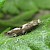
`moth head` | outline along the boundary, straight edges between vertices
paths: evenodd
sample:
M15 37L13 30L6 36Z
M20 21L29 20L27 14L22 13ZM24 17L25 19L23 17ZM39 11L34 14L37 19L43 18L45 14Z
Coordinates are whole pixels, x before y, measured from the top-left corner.
M5 33L5 35L11 37L15 37L16 35L17 34L10 32L12 31L9 31Z
M7 32L6 31L6 36L14 37L17 36L18 31L22 30L20 29L22 28L15 28L11 30Z

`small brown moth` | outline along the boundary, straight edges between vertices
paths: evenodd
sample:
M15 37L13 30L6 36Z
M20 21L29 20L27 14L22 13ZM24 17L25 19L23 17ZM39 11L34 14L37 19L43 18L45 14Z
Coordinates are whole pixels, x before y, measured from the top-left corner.
M36 20L32 20L32 21L27 23L21 26L23 27L19 28L15 28L7 32L6 35L13 36L13 37L17 36L22 35L29 31L33 28L33 30L35 26L39 25L40 21L41 23L40 19Z

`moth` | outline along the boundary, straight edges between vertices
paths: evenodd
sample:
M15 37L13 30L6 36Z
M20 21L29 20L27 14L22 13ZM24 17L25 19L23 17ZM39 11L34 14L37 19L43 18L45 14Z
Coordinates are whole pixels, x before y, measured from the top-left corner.
M21 35L23 35L27 32L32 31L30 30L35 29L33 28L41 23L40 19L36 19L38 20L33 20L25 24L18 28L15 28L7 32L6 35L14 37Z

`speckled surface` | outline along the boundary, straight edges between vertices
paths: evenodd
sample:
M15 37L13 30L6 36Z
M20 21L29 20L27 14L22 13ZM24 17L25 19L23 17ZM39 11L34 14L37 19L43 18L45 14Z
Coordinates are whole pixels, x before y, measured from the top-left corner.
M0 15L1 13L0 18L0 32L3 32L1 33L0 34L0 50L50 50L50 0L6 0L5 3L1 2L3 4L0 4L0 8L1 6L0 11ZM15 27L18 27L25 23L26 23L32 20L33 19L37 19L38 17L41 21L40 25L34 30L30 32L25 35L20 36L16 37L9 37L4 35L4 33ZM15 6L14 4L15 2ZM7 16L8 14L8 18Z

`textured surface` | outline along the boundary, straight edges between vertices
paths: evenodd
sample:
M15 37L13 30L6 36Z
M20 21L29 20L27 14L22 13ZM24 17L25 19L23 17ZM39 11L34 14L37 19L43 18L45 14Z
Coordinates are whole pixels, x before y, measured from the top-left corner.
M50 15L46 15L41 17L41 21L43 22L39 25L39 27L31 32L25 35L13 38L5 37L4 35L1 34L2 36L0 36L0 39L1 41L0 41L0 49L4 50L5 49L5 50L12 50L13 49L13 50L33 50L34 49L34 50L50 50L49 46L50 47L49 43L50 44L50 31L49 32L50 28L49 28L50 26L49 26L50 24L49 23L50 23ZM1 39L2 39L2 40ZM6 48L5 48L6 47Z
M0 0L0 8L1 6L0 11L0 50L50 50L50 10L47 9L50 9L50 1L48 0L13 0L9 1L11 0L7 0L3 1L5 0ZM38 17L41 21L41 24L34 30L30 32L25 35L20 36L16 37L12 37L12 38L9 37L4 35L4 33L15 27L20 27L21 25L30 21L33 19L34 19L35 16L37 20L37 15L38 16L41 16L39 17ZM41 10L42 8L42 11L40 11ZM40 12L39 14L39 10ZM46 15L47 14L49 15Z

